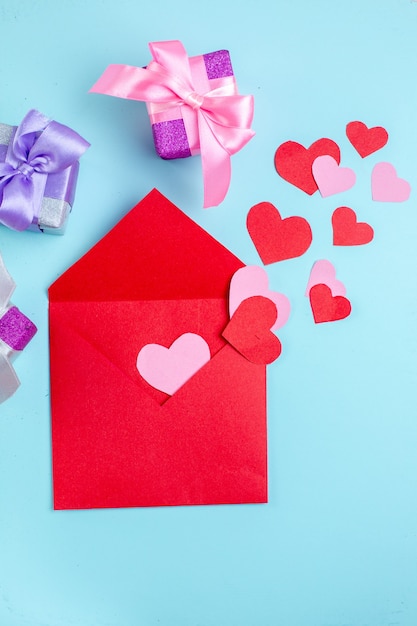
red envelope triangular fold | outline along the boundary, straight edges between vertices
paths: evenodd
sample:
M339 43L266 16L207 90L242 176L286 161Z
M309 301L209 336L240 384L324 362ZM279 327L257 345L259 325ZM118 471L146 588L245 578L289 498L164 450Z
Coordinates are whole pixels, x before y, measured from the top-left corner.
M154 190L135 207L102 239L83 257L56 281L49 289L49 297L55 301L86 301L152 299L159 300L179 297L185 298L225 296L230 276L243 264L228 250L202 229L158 192Z
M84 338L140 387L145 388L154 400L161 404L166 401L168 395L148 385L138 373L136 362L138 353L146 344L153 343L167 346L172 343L174 327L178 337L186 332L193 332L203 336L209 345L212 357L226 344L220 335L228 320L224 298L203 299L184 300L176 299L160 301L153 300L113 302L89 302L57 303L51 304L55 316L64 312L66 323L76 330L79 335ZM105 323L97 323L97 320L105 320Z
M227 295L231 276L244 264L155 190L141 202L101 241L50 287L50 347L54 504L55 509L265 502L267 498L266 451L266 367L250 362L222 339L221 333L227 322ZM171 397L150 388L135 368L136 356L145 343L154 342L169 346L184 330L202 335L210 347L211 359Z

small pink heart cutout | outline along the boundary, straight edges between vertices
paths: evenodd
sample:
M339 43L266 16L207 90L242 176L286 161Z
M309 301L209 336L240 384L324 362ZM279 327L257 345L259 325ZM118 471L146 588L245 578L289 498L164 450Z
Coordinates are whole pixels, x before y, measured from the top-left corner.
M306 290L305 295L308 296L312 287L318 284L322 284L326 285L330 288L332 296L346 296L346 289L343 283L336 278L336 272L335 268L331 262L327 260L318 260L313 264Z
M275 330L284 326L288 319L290 314L290 303L287 297L280 293L270 290L268 284L268 276L266 272L262 267L256 266L244 266L235 272L231 280L229 296L229 314L231 318L243 300L253 296L263 296L273 301L277 307L278 317L271 330Z
M396 171L392 164L385 162L380 162L375 165L372 171L371 178L372 199L381 202L402 202L408 200L411 190L410 184L405 180L397 176Z
M146 382L155 388L168 394L172 395L202 367L210 360L210 350L206 341L199 335L192 333L185 333L176 339L169 348L158 344L147 344L139 352L136 365L139 372Z
M340 167L335 159L327 154L316 158L312 166L313 175L322 197L326 197L348 190L355 184L356 178L355 172L349 168L344 168Z

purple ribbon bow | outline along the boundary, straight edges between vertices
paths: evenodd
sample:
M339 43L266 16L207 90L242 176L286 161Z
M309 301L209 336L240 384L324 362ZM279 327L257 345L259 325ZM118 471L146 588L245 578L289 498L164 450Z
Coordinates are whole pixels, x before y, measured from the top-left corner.
M17 129L14 138L10 143L4 163L0 163L0 223L19 231L25 230L39 213L46 183L47 176L61 171L67 168L77 161L86 150L90 144L74 131L66 126L51 120L35 110L30 110L26 115Z

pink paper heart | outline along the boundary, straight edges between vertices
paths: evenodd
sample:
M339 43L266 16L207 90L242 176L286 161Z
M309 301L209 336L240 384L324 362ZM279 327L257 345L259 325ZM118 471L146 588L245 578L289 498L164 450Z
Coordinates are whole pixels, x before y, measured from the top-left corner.
M327 260L318 260L313 264L306 290L305 295L308 296L312 287L318 284L323 284L329 287L333 296L346 296L346 289L343 283L336 279L336 271L332 263Z
M243 300L253 296L263 296L273 301L277 307L278 317L271 330L275 330L282 327L287 321L290 313L290 303L287 297L283 294L270 290L268 286L268 276L266 272L262 267L256 266L244 266L235 272L231 280L229 296L229 314L231 318Z
M322 197L326 197L348 190L355 184L356 178L355 172L349 168L344 168L340 167L335 159L328 155L323 155L316 158L313 163L312 168L313 175Z
M168 394L172 395L202 367L210 360L210 352L208 344L201 336L193 333L185 333L176 339L169 348L156 344L147 344L140 351L137 358L137 368L142 377L153 387Z
M374 166L371 176L371 182L372 196L373 200L381 202L402 202L408 200L411 190L410 184L406 180L399 178L393 165L387 162L380 162Z

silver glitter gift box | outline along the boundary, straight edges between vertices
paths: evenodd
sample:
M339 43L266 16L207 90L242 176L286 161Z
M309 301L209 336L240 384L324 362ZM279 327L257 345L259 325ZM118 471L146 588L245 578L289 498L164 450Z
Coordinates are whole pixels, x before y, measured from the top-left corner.
M67 220L73 204L79 168L79 162L75 161L72 165L54 174L48 174L44 193L38 215L34 217L32 222L27 229L33 231L51 234L62 235L65 231ZM13 139L18 127L0 123L0 163L5 161L9 145Z

